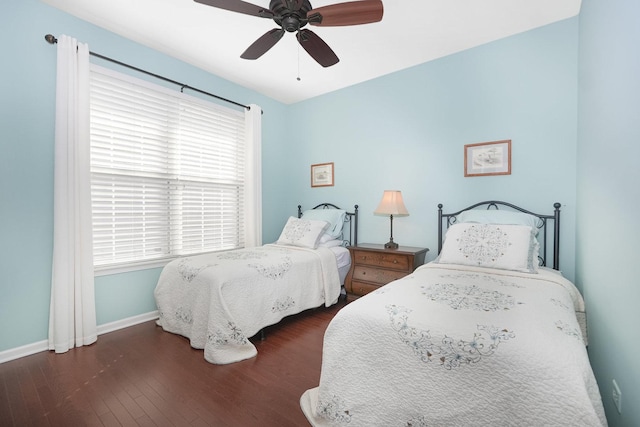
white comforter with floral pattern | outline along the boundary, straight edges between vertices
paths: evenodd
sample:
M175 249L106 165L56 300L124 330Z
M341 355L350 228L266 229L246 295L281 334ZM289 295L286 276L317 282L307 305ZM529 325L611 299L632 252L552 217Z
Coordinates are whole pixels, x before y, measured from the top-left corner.
M573 284L556 272L542 268L538 274L520 273L502 270L430 263L421 267L411 274L351 303L336 315L325 333L322 369L319 387L306 391L301 398L301 406L312 426L597 426L606 425L600 394L589 362L576 313L584 310L583 299Z
M286 316L323 305L329 306L337 302L341 287L334 253L326 248L310 249L270 244L259 247L180 258L167 264L163 270L154 293L159 313L157 324L167 331L188 337L193 348L204 349L204 357L209 363L226 364L250 358L257 354L256 348L248 339L265 327L276 323Z

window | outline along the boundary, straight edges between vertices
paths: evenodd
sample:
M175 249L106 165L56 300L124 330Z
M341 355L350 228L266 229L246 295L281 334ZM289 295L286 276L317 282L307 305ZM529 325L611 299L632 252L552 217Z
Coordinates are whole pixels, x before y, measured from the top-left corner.
M229 109L96 66L92 65L90 103L91 176L94 264L96 271L124 266L158 264L174 257L210 251L244 247L245 139L245 112Z

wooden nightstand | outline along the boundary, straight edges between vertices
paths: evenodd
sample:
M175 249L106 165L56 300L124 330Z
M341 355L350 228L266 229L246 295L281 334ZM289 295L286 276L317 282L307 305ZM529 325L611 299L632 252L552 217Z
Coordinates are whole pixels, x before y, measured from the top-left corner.
M352 262L350 270L345 280L345 287L348 294L352 296L361 296L373 291L386 284L412 273L418 266L423 264L428 248L401 246L397 249L385 249L383 244L365 244L349 247Z

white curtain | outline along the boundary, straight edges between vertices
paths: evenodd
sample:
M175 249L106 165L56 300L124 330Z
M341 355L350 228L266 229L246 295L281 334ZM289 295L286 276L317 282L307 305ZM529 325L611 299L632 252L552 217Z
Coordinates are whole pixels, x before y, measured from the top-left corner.
M89 47L65 35L58 38L57 51L57 66L54 189L54 236L51 297L49 327L49 349L59 353L65 352L76 346L89 345L97 340L97 331L95 309L90 186L89 105Z
M262 245L262 210L261 159L261 122L262 110L258 105L251 104L249 110L245 110L246 132L246 148L247 157L245 173L245 218L246 222L245 229L245 247L253 247Z

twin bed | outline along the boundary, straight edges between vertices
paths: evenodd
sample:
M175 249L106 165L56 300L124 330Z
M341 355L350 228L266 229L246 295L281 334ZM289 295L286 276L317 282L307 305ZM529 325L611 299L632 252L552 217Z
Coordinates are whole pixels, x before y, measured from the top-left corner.
M560 204L556 204L553 215L539 215L504 202L482 202L458 212L445 214L439 209L439 224L440 248L437 260L419 267L413 274L389 284L347 305L332 320L325 333L322 368L319 386L304 392L300 401L303 412L313 426L456 426L467 425L490 426L603 426L606 422L598 388L588 360L584 327L584 302L576 287L559 273ZM547 268L547 250L553 248L553 268ZM547 234L552 234L553 244L547 245Z
M330 203L324 203L304 212L298 205L298 216L289 218L277 242L258 247L184 257L175 260L166 265L161 274L154 293L159 313L157 324L167 331L187 337L192 347L204 350L204 357L209 363L224 364L241 361L255 356L258 352L249 339L266 327L277 323L286 316L293 315L308 309L335 304L340 296L342 284L350 266L350 255L345 246L357 243L358 206L350 213Z
M412 273L344 306L329 324L324 337L322 370L318 387L305 391L300 400L302 410L312 426L458 426L462 425L597 426L607 425L599 391L587 357L583 299L576 287L559 273L560 203L550 215L535 214L511 204L493 201L479 203L449 214L438 211L439 258L418 268ZM231 363L255 356L257 351L248 338L285 317L312 308L337 302L350 262L345 245L357 243L357 206L352 214L329 204L322 204L289 219L276 243L260 247L181 258L169 263L162 272L155 293L160 315L158 324L166 330L189 338L192 347L204 349L204 359L215 364ZM349 224L348 238L344 237L345 224Z

